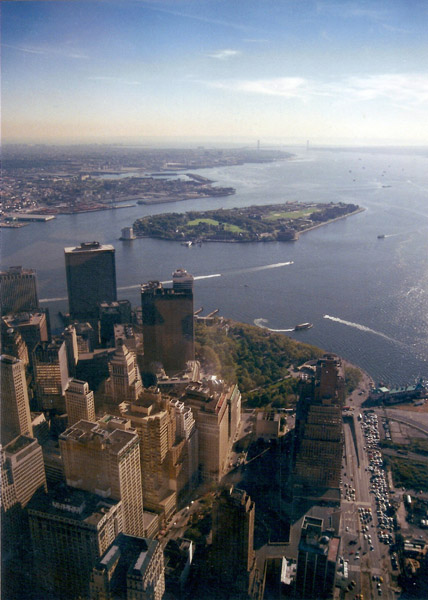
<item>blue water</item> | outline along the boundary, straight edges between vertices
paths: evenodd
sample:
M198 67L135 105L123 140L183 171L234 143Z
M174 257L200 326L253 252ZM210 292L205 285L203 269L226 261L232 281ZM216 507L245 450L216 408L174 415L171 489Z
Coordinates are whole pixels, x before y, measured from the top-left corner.
M411 382L420 376L428 377L428 151L320 150L305 151L291 148L297 155L296 160L199 170L200 174L216 181L219 185L236 187L236 196L198 200L60 217L48 223L31 225L17 230L2 229L2 267L21 265L37 269L40 297L53 313L67 309L63 247L94 239L115 245L119 298L128 298L136 305L139 301L139 283L153 279L168 281L176 267L183 267L199 278L195 283L195 308L203 306L206 313L219 307L221 315L249 323L256 323L277 330L291 329L295 324L308 321L315 325L309 330L286 334L337 353L366 369L376 380L391 384ZM144 239L127 242L119 241L121 227L133 224L134 219L148 214L286 202L288 200L356 203L367 209L359 214L306 233L295 243L239 244L209 244L188 248L172 242ZM385 239L377 240L377 234L385 234Z

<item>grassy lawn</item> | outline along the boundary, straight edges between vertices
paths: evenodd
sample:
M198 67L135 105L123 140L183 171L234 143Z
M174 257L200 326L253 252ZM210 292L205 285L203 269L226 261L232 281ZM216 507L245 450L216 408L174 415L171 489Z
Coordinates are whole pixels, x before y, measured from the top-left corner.
M317 211L315 209L311 208L304 210L299 211L281 212L273 212L264 217L264 220L269 221L273 221L283 219L295 219L307 216Z
M186 227L196 227L200 223L204 223L215 226L218 226L220 222L214 219L208 218L198 218L187 222ZM224 223L224 229L228 231L237 232L243 232L244 230L238 226L226 223Z
M395 486L404 487L410 489L428 491L428 464L420 462L396 457L390 457L388 461L390 463Z
M187 222L187 226L192 227L196 226L200 223L206 223L214 226L218 226L219 222L219 221L213 219L207 218L198 218Z

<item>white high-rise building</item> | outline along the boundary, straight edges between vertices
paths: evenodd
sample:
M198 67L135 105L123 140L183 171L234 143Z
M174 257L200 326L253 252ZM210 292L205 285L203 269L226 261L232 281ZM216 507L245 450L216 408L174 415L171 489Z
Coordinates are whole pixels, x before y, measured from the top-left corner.
M32 437L33 435L25 370L23 362L17 358L6 355L0 356L1 374L1 443L5 445L18 436L21 435Z
M65 393L66 410L68 417L68 425L71 426L83 419L83 420L94 421L95 419L95 414L94 393L89 388L89 383L76 379L72 379Z

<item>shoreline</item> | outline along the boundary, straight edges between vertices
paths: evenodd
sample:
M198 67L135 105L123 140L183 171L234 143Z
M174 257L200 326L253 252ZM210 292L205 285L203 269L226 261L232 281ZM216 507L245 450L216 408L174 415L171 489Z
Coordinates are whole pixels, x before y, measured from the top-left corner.
M363 207L359 207L358 210L351 212L317 224L299 231L296 231L296 238L291 240L266 239L250 240L230 240L212 239L208 238L192 242L192 245L198 245L201 243L224 243L233 244L237 243L240 244L263 243L284 242L286 243L298 241L301 234L335 222L350 216L358 214L367 210ZM184 240L180 239L171 239L160 236L148 235L138 235L138 232L135 232L136 238L157 239L163 240L167 242L174 242L183 243Z

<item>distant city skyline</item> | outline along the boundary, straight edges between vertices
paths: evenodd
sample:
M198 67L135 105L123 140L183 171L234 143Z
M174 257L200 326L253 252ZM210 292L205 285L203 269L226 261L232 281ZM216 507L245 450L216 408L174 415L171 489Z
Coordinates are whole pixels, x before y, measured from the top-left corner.
M422 0L337 1L253 0L181 0L77 2L60 0L15 2L2 2L2 141L17 143L215 143L246 143L266 145L280 143L364 144L428 144L428 89L427 50L428 4Z

